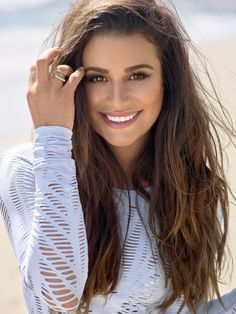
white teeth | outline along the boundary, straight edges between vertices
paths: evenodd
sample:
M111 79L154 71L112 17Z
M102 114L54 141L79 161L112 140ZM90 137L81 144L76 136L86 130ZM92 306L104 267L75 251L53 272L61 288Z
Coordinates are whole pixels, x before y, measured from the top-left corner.
M109 119L108 120L115 122L118 122L119 123L131 120L137 115L137 112L133 114L125 117L116 117L107 115L105 116Z

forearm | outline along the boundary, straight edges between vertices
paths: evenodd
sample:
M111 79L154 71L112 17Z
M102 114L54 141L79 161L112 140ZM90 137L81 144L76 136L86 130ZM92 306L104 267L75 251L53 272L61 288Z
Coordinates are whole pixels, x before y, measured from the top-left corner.
M35 186L36 184L34 211L32 223L32 227L27 254L25 261L25 279L29 287L31 284L38 295L42 295L47 303L55 309L61 311L72 310L78 307L79 301L82 294L87 277L87 242L82 209L79 199L75 168L75 163L71 156L71 130L59 127L41 127L35 130L34 147L34 162L33 167L35 175Z

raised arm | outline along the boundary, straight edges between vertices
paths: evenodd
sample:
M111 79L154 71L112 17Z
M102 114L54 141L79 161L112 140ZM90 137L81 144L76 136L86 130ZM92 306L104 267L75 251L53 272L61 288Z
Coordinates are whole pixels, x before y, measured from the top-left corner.
M20 272L25 285L30 289L52 309L63 312L75 310L78 306L86 283L88 267L87 241L82 209L79 198L74 161L71 157L71 139L72 131L65 127L53 126L43 126L36 129L33 147L33 161L32 165L22 154L16 156L11 152L2 157L0 172L1 187L0 185L1 210L13 247L19 263Z

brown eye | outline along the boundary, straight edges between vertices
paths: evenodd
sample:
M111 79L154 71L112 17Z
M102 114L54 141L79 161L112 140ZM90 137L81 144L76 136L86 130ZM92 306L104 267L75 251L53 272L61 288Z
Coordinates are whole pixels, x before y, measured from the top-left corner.
M142 80L148 77L149 75L146 74L141 72L137 72L139 73L135 73L131 76L130 80Z
M87 76L86 78L86 82L91 83L97 83L104 82L106 81L105 77L98 75L95 75L91 76Z

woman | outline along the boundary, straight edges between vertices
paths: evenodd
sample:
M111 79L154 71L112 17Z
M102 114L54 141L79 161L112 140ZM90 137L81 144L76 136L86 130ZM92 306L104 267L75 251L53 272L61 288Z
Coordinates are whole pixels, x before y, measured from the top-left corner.
M46 50L31 68L27 98L35 130L33 143L19 145L9 150L1 158L1 209L10 239L17 256L28 313L177 313L236 313L236 289L221 298L218 287L218 281L223 270L228 222L228 188L219 156L222 152L220 143L212 132L213 119L228 133L235 137L233 128L216 115L212 117L210 109L210 99L189 63L188 48L190 42L174 15L162 2L151 0L81 0L72 6L57 29L53 48ZM219 299L210 302L214 293Z

